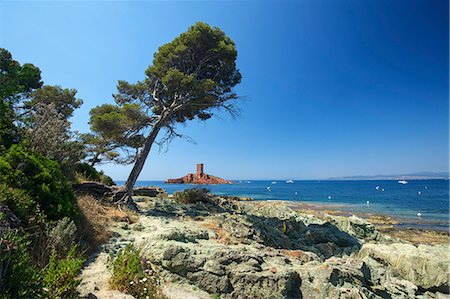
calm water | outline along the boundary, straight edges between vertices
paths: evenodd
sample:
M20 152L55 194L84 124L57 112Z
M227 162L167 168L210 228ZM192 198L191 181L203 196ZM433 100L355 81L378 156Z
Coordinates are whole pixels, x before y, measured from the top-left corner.
M378 181L296 181L290 184L283 181L239 181L231 185L212 185L206 186L212 193L220 195L231 195L251 197L257 200L288 200L309 203L315 203L333 205L336 209L353 212L383 214L391 216L400 220L402 226L430 229L449 230L449 180L410 180L405 186L395 181L386 180ZM166 184L161 181L138 181L137 186L155 185L162 187L169 193L197 186L191 185ZM417 217L417 213L422 213L421 217ZM270 187L270 192L266 187Z

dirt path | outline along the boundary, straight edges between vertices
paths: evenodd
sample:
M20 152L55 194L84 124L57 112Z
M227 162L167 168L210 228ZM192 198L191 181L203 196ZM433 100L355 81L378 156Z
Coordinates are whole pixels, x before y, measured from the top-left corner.
M114 235L106 244L102 245L98 252L92 255L88 260L79 277L81 282L77 289L81 298L118 299L133 299L134 297L116 290L110 290L109 283L111 273L107 267L110 262L111 256L115 256L116 252L130 243L135 243L135 240L145 240L144 244L136 244L143 245L147 242L152 240L154 236L152 232L143 232L140 230L149 231L153 231L154 227L161 226L161 219L145 215L142 212L137 223L129 226L122 223L118 223L113 227ZM162 285L162 290L165 296L169 299L207 299L211 297L206 292L199 290L193 290L192 287L174 283L166 283ZM139 230L132 229L133 226L140 226Z
M135 297L123 293L116 290L110 290L109 285L109 281L111 274L107 267L109 256L106 252L101 252L91 257L91 261L83 270L80 276L82 281L77 290L82 298L92 298L125 299L131 299Z

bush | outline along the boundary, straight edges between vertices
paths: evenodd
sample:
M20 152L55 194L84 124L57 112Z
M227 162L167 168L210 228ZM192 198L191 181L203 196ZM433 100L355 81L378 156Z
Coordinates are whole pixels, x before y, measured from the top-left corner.
M59 258L66 256L70 251L75 241L75 235L77 228L73 221L66 217L64 218L56 222L56 224L48 230L47 237L47 249L52 255L55 254Z
M83 181L94 181L103 183L109 186L116 185L114 181L108 176L103 173L103 171L98 172L95 168L87 163L77 163L75 166L75 170L78 180Z
M27 225L35 219L37 215L35 214L36 202L32 200L30 196L26 194L26 192L18 189L12 188L3 183L0 183L0 204L6 204L9 208L23 223Z
M78 298L76 288L80 284L81 280L75 278L81 273L81 269L84 262L83 258L76 257L76 251L77 247L73 245L66 258L58 260L57 256L56 254L52 254L48 265L43 274L43 290L47 298Z
M59 219L65 216L73 218L76 213L74 202L75 200L70 184L62 174L58 163L38 154L29 151L19 145L12 145L0 158L0 177L4 183L15 188L24 190L25 193L32 198L34 202L40 206L45 214L51 219ZM15 207L19 210L30 210L28 206ZM33 210L37 207L32 207Z
M32 298L36 297L40 290L39 283L39 273L35 266L31 265L31 258L29 252L30 241L28 241L28 237L22 234L20 235L14 230L10 230L1 235L0 236L0 298Z
M127 293L137 298L164 298L159 287L159 281L155 274L151 264L148 260L140 258L140 251L131 245L129 245L124 249L120 250L117 256L112 263L112 277L110 283L111 287Z
M185 203L193 204L199 202L206 202L208 201L210 197L209 190L205 188L191 188L189 189L185 189L184 191L176 192L174 193L174 197L178 202Z

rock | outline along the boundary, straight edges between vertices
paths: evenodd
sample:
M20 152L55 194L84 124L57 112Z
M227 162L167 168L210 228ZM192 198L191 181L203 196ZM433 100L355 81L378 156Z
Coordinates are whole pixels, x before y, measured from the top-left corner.
M169 179L165 182L171 184L199 184L203 185L212 184L232 184L232 182L218 177L207 174L203 174L199 175L190 173L178 179Z
M187 278L192 281L198 285L202 286L203 289L212 294L225 293L229 293L234 290L230 282L229 277L225 276L216 275L210 272L206 271L199 271L197 272L188 274Z
M361 240L378 240L382 237L373 224L361 218L354 216L349 217L339 216L327 216L326 220L348 234Z
M301 294L300 290L301 280L299 274L293 270L289 272L281 273L266 273L268 272L249 273L241 272L233 274L230 279L232 285L234 290L230 295L225 297L238 298L301 298Z
M165 190L163 188L155 186L147 186L149 187L144 187L134 188L133 191L133 195L138 196L145 196L152 197L163 196L167 196L167 194Z
M162 266L172 272L182 276L186 277L189 272L197 272L202 267L205 262L205 258L196 256L191 251L189 248L175 245L171 245L163 254L162 261Z
M340 230L335 226L330 223L304 225L303 222L293 217L282 220L278 218L269 218L251 215L236 215L222 214L216 217L216 221L220 224L221 228L228 232L230 236L241 243L248 244L252 240L258 243L275 248L293 250L297 249L311 251L325 258L335 255L349 254L361 247L359 241L354 237L347 233Z
M411 282L424 290L438 291L449 294L449 278L448 271L450 256L449 246L446 245L436 246L423 245L415 246L411 244L396 243L388 245L382 244L364 244L358 255L363 260L369 258L373 259L389 269L393 274Z
M394 244L380 243L384 237L368 222L356 217L326 216L323 220L310 215L302 215L277 203L242 202L230 197L215 197L207 202L193 205L184 205L167 198L148 200L149 209L140 221L145 228L134 238L143 251L159 267L167 280L195 286L211 294L216 294L223 298L437 298L449 286L446 274L449 262L448 246L415 246L403 243Z
M197 231L189 230L175 230L161 236L161 238L169 240L172 240L185 243L188 242L197 242L197 240L202 239L206 240L209 239L209 235L207 231L205 230L195 230Z
M197 164L197 171L195 174L189 173L186 175L180 178L176 179L169 179L165 182L167 183L176 184L203 184L201 185L208 184L232 184L232 182L218 177L203 173L203 164Z
M75 193L83 195L90 195L95 197L96 198L104 198L109 197L113 195L114 188L101 183L95 182L82 182L84 183L77 184L73 184L72 187Z

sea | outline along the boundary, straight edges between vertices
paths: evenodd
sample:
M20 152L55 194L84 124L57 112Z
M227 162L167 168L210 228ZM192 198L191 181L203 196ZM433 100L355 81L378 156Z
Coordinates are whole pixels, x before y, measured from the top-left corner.
M401 184L396 180L302 180L290 182L282 180L237 180L234 184L212 185L166 184L162 181L138 181L136 186L158 186L164 188L169 194L188 188L203 187L207 188L213 193L219 195L228 195L250 197L256 200L278 200L298 202L314 205L324 205L324 209L333 209L351 213L383 215L389 216L399 221L399 227L449 231L449 181L444 179L435 180L408 180L408 184ZM119 180L117 184L124 184Z

